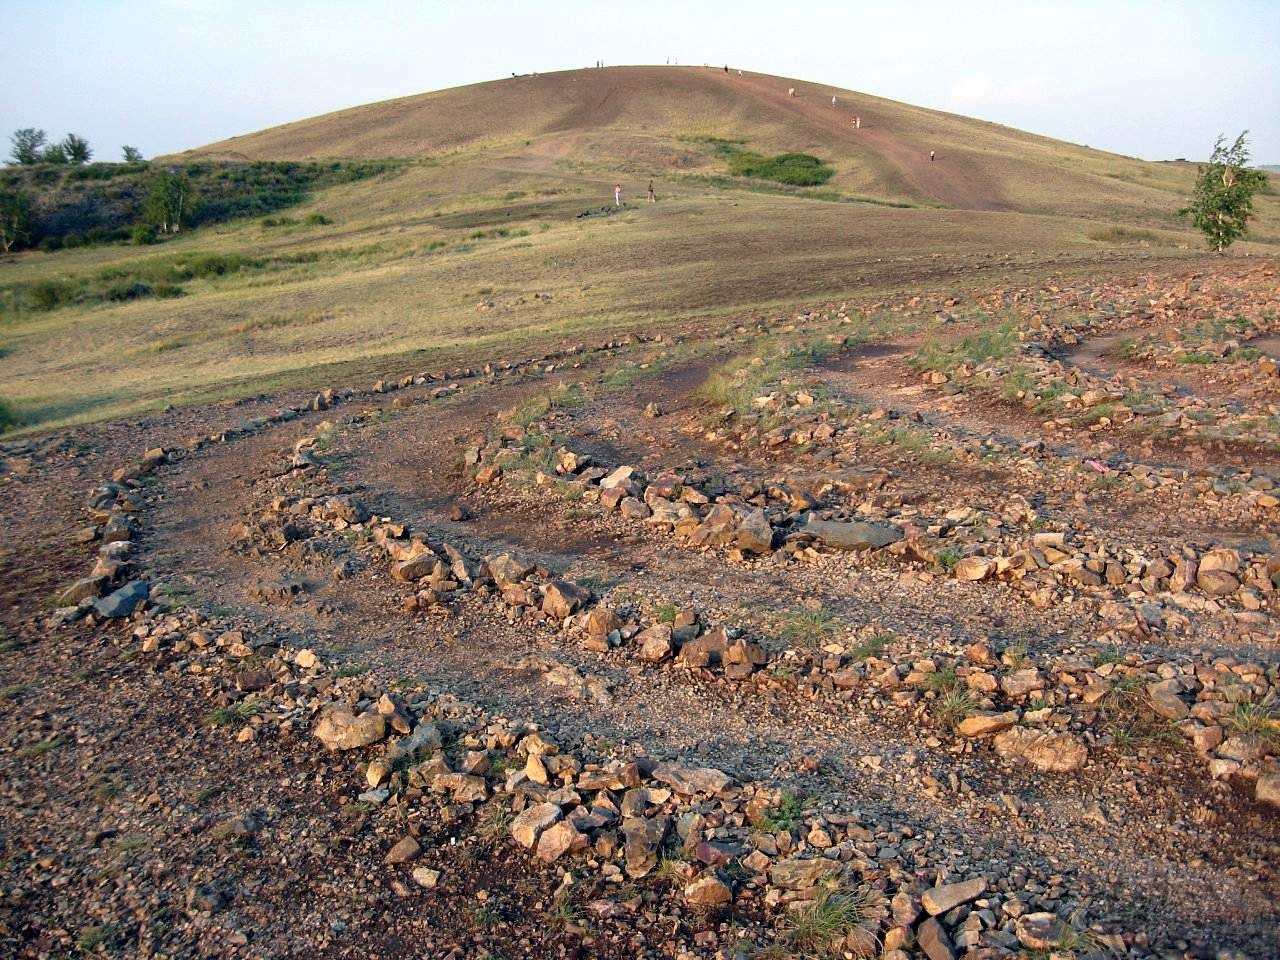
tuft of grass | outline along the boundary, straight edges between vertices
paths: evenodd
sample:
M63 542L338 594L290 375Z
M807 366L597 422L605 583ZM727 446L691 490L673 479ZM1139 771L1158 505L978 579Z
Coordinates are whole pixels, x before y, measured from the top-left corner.
M1091 231L1088 235L1089 239L1100 242L1119 244L1150 244L1155 245L1168 243L1160 235L1150 230L1118 226Z
M778 804L767 809L759 824L762 829L773 832L780 830L792 831L799 825L803 810L803 799L800 795L786 790L781 796Z
M869 895L865 890L853 891L838 888L821 891L809 906L786 915L786 937L788 944L806 958L840 957L842 942L868 922Z
M977 707L977 703L967 690L951 689L943 693L934 702L931 708L931 712L938 721L948 727L954 727L962 721L973 714Z
M93 925L82 929L76 940L77 950L84 954L94 954L102 947L109 946L114 936L114 931L111 926L103 925Z
M217 727L239 726L260 712L260 706L252 700L246 700L231 706L220 706L209 711L206 715L206 722L211 725Z
M511 823L514 817L510 807L505 803L497 801L492 801L484 807L477 823L476 830L477 834L481 839L490 844L496 844L503 841L508 837Z
M861 642L850 651L851 657L857 661L864 661L872 657L879 657L884 651L887 645L895 636L887 632L875 635L868 639Z
M334 671L334 676L339 679L355 677L361 676L367 673L371 669L368 664L360 663L345 664Z
M937 553L935 557L936 564L944 571L949 573L954 569L962 557L962 553L958 548L952 547L947 547Z
M955 667L949 667L942 670L933 672L926 675L924 685L927 690L936 694L941 695L954 690L959 686L959 680Z
M1238 733L1245 736L1258 736L1280 745L1280 712L1273 703L1267 701L1250 703L1244 702L1237 704L1226 718L1229 725Z
M830 639L835 630L832 614L824 608L812 611L798 611L788 614L779 633L780 638L791 646L810 649L817 648Z

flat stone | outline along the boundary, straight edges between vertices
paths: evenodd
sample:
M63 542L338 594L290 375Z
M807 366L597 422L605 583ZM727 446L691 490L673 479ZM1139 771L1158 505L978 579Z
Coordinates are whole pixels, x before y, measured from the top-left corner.
M994 742L996 753L1002 757L1026 760L1038 769L1047 772L1071 772L1082 767L1087 758L1087 749L1083 743L1071 734L1058 734L1034 731L1028 728L1016 726L997 735Z
M516 842L527 848L532 849L543 831L561 819L562 813L558 805L551 803L540 803L531 806L517 814L511 823L511 833Z
M975 899L987 889L986 879L981 878L948 884L932 888L924 892L921 899L924 908L932 917L945 913L957 906Z
M844 868L840 862L823 858L807 858L793 857L774 864L769 870L770 883L785 890L799 890L814 887L824 880L842 872Z
M892 524L855 521L838 521L814 520L803 526L803 531L812 535L822 543L834 549L856 551L881 549L903 539L904 535L901 529Z
M701 794L718 795L734 782L729 775L717 769L706 767L698 768L669 763L661 763L655 768L652 775L655 780L669 785L679 794L691 796Z
M988 712L980 712L967 717L956 726L957 733L963 737L976 738L994 735L1010 728L1016 724L1019 718L1018 710L1000 713Z
M93 602L94 610L101 616L108 618L121 618L129 616L143 603L148 599L150 592L150 585L141 579L129 582L110 594Z
M918 944L920 948L930 960L955 960L955 955L949 938L941 923L935 917L929 917L919 927L916 934Z

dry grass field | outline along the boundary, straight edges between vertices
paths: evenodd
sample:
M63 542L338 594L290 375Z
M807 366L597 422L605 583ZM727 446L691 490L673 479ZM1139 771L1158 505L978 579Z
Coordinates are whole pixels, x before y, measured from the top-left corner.
M364 107L212 145L190 155L258 159L350 156L407 157L411 165L382 177L323 190L293 216L323 213L332 225L265 228L253 220L205 228L155 248L109 247L16 256L0 266L0 287L133 268L149 260L206 254L262 258L264 265L188 284L185 297L21 313L0 320L0 393L29 428L53 426L304 381L318 369L353 364L362 374L414 351L445 361L469 350L720 317L985 271L989 275L1050 262L1089 262L1198 253L1198 239L1170 216L1188 190L1189 169L1126 159L979 122L780 78L688 68L622 68L518 78ZM789 188L730 177L707 137L736 138L758 152L809 150L836 168L833 179L817 189ZM1254 241L1238 249L1258 254L1276 239L1273 197L1263 197ZM576 219L607 204L617 181L624 183L627 209L617 216ZM643 202L651 178L661 202Z

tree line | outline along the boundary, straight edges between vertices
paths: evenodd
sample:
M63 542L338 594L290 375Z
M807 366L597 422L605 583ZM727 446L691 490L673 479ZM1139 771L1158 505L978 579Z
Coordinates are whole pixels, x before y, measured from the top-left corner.
M12 134L10 158L15 165L26 166L42 164L81 166L88 163L94 154L88 140L74 133L69 133L60 141L51 142L44 130L36 128L21 128ZM141 151L135 147L127 145L122 150L124 162L140 162L143 158Z

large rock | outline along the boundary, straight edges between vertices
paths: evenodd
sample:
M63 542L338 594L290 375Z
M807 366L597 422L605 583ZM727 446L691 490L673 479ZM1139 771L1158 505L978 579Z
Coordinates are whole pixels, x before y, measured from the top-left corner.
M1280 809L1280 772L1260 775L1255 786L1255 797L1258 802L1269 804Z
M1040 732L1024 727L1014 727L997 735L994 742L996 753L1002 757L1025 760L1041 771L1050 772L1070 772L1081 768L1087 758L1087 747L1072 734Z
M588 843L588 839L570 820L561 820L543 831L537 843L536 856L546 862L553 862L565 854L584 849Z
M552 580L543 587L542 611L553 619L563 620L585 606L592 598L592 592L587 588L567 580Z
M904 535L900 528L892 524L855 521L834 521L814 520L806 524L802 531L810 534L827 546L841 550L863 551L883 548L903 539Z
M1002 713L980 712L969 716L956 725L956 730L959 735L971 738L976 738L994 735L1009 729L1016 724L1019 718L1019 712L1014 710Z
M803 859L799 857L793 857L774 864L769 868L769 877L772 884L785 890L801 890L814 887L823 881L839 874L845 869L839 861L819 857Z
M1176 679L1169 679L1148 684L1147 691L1153 709L1158 715L1167 719L1177 721L1186 718L1189 714L1189 707L1179 698L1180 684Z
M769 553L772 549L774 532L762 510L757 508L743 516L738 525L736 536L736 545L741 551L755 553Z
M950 939L941 923L935 917L930 917L923 922L918 929L916 936L919 947L930 960L955 960L955 956Z
M921 899L924 909L932 916L943 914L960 905L975 899L985 891L987 886L986 880L981 877L971 880L948 884L932 888L924 892Z
M657 864L658 852L669 827L669 818L661 816L652 818L637 817L624 819L622 829L625 840L624 850L626 873L633 878L646 876Z
M312 733L331 751L343 751L363 747L381 740L386 734L386 719L376 711L370 710L357 716L345 704L332 704L322 709Z
M661 763L653 771L653 779L669 785L679 794L691 796L701 794L717 795L730 786L733 781L729 775L716 769L707 767L696 768L670 763Z
M149 598L150 586L146 581L135 580L127 583L115 591L94 601L94 610L101 616L108 618L121 618L129 616Z
M553 803L540 803L531 806L517 814L511 823L511 833L516 842L527 848L533 849L543 831L561 819L562 812L559 806Z
M1020 944L1032 950L1052 950L1064 940L1071 929L1053 913L1037 912L1024 915L1016 920L1015 933Z
M706 875L696 880L684 888L684 897L686 904L693 906L708 907L716 907L728 905L733 899L732 890L715 875Z

